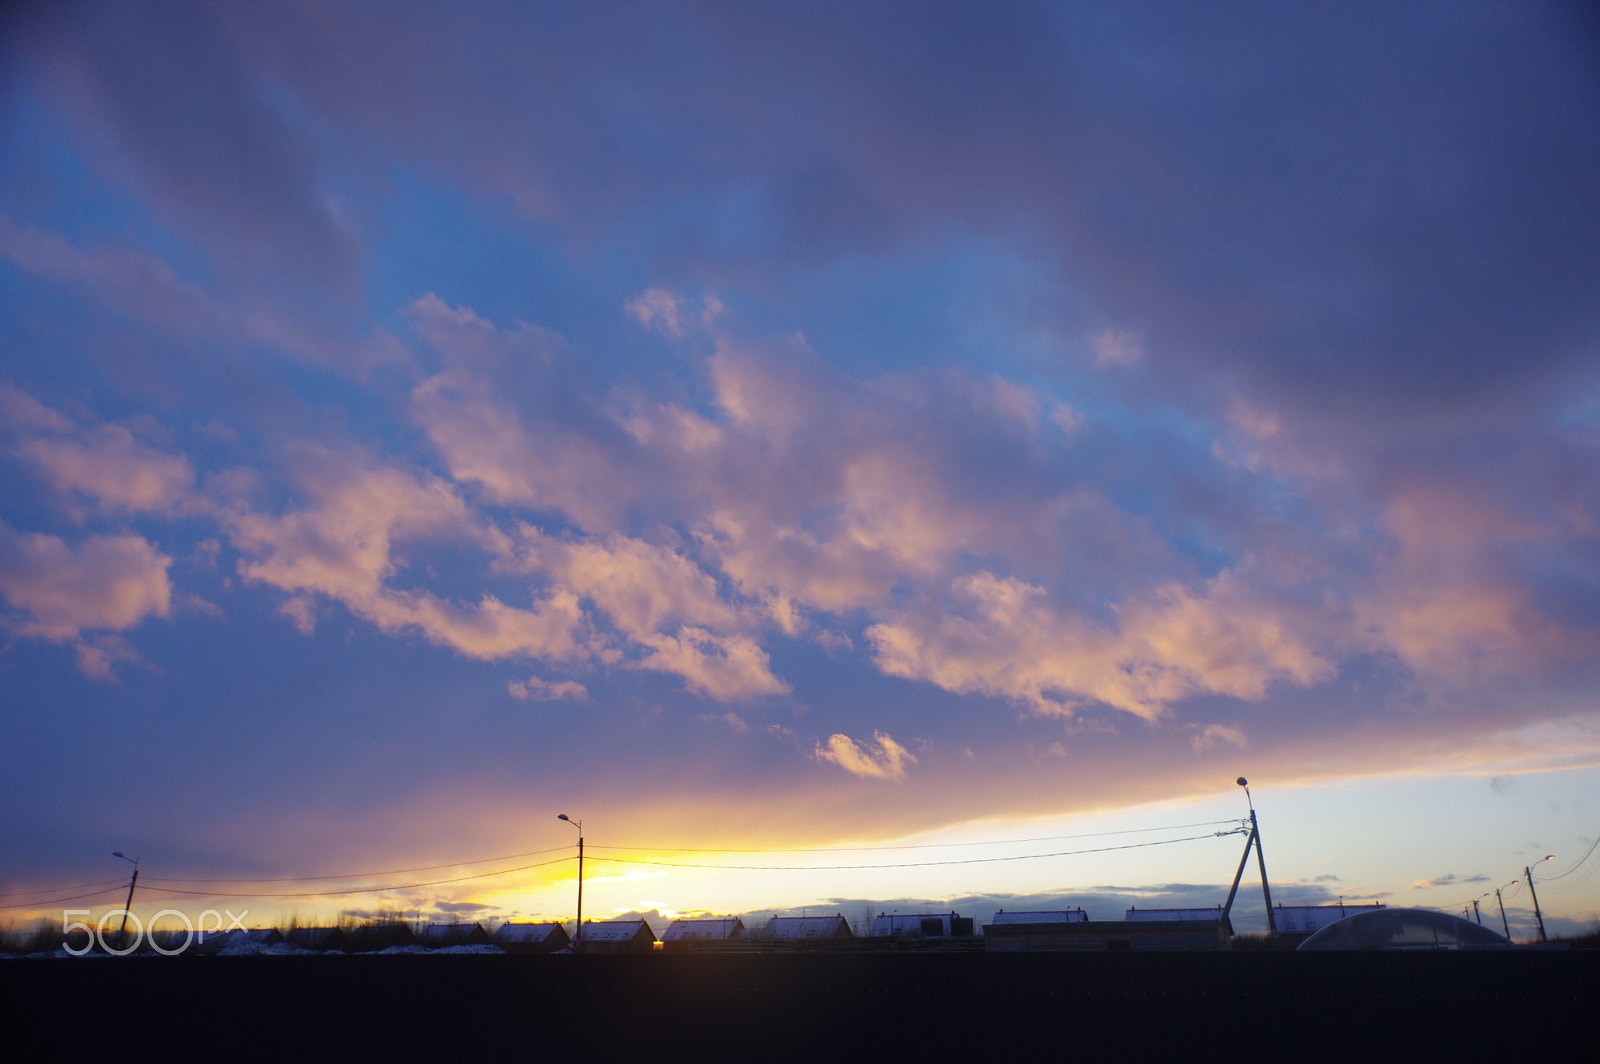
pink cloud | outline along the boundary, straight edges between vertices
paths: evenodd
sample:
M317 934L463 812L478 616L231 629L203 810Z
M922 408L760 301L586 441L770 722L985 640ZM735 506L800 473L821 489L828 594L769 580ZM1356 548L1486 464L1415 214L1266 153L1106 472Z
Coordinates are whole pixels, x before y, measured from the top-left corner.
M891 780L902 780L906 774L906 765L918 761L915 756L886 733L875 730L872 741L857 742L844 734L832 734L826 745L818 743L815 753L817 760L833 763L858 777Z
M672 620L710 628L731 629L746 627L748 610L739 610L721 598L715 579L688 558L668 548L619 535L575 541L560 540L525 527L519 546L527 551L527 564L592 602L618 630L634 640L659 632Z
M75 548L53 535L19 534L0 524L0 591L23 616L9 621L6 626L20 634L57 641L74 640L87 630L128 630L150 616L167 617L171 607L171 585L167 573L172 561L142 537L131 535L90 536Z
M684 626L675 633L646 636L639 640L654 651L639 662L639 668L673 673L682 677L690 691L721 701L745 700L788 693L791 687L771 674L769 655L751 638L737 635L720 635L700 628Z
M449 602L425 591L392 587L389 583L403 568L396 549L408 543L465 542L494 553L504 549L504 543L471 513L452 487L437 479L352 460L320 449L302 449L300 481L310 504L275 516L236 508L218 514L240 554L239 575L294 593L290 603L297 626L307 631L313 618L308 595L321 595L338 602L387 631L413 630L469 656L489 659L521 655L566 660L585 656L576 639L583 620L576 598L569 593L549 593L528 609L509 606L487 593L472 607Z
M166 512L182 501L195 481L193 470L185 456L162 453L137 442L128 430L110 424L83 433L77 438L36 438L20 443L15 452L30 461L57 493L86 495L111 512Z
M587 688L582 684L575 681L547 681L535 676L531 676L525 680L513 680L508 683L508 692L519 701L550 701L565 700L588 701L590 696Z
M129 641L119 636L101 634L80 640L75 647L79 670L90 679L100 683L110 683L116 680L115 669L116 665L142 663L144 659Z
M1097 701L1150 720L1161 719L1170 703L1201 691L1259 701L1274 682L1286 681L1308 686L1334 675L1334 664L1314 651L1296 618L1264 598L1249 593L1228 573L1210 582L1202 596L1172 584L1146 599L1132 599L1122 607L1118 626L1097 625L1077 610L1052 603L1042 587L980 572L957 580L953 589L965 612L950 612L936 602L868 628L879 667L893 675L926 680L959 694L977 693L1014 699L1048 715L1072 715L1085 700Z
M196 478L186 457L163 452L139 442L127 428L116 425L79 426L8 384L0 394L0 403L20 416L8 426L18 439L8 450L31 465L53 491L62 496L86 496L108 513L168 512L185 499Z

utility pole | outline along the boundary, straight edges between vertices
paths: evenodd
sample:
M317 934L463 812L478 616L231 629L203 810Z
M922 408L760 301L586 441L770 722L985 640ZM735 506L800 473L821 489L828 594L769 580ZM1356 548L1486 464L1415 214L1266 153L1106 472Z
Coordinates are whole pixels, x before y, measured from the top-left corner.
M1541 943L1548 941L1534 885L1534 880L1531 874L1531 866L1525 866L1525 877L1533 901L1538 929Z
M1256 815L1252 804L1250 815L1252 827L1252 836L1255 841L1255 847L1261 879L1269 927L1269 932L1272 937L1276 938L1278 934L1273 910L1268 877L1264 861L1264 854L1260 838Z
M1229 916L1233 902L1253 845L1258 859L1270 936L1276 938L1278 934L1259 834L1259 827L1248 788L1247 778L1239 777L1235 782L1245 790L1250 808L1250 830L1246 845L1223 911L1224 919L1228 920L1231 934L1231 920Z
M1479 926L1482 926L1482 922L1481 915L1479 911L1479 901L1475 898L1472 902L1472 908L1473 914Z
M119 851L115 851L113 856L129 861L135 866L130 883L129 890L119 933L118 946L119 951L125 949L126 928L139 872L139 859L129 859Z
M584 844L581 821L576 821L564 814L558 814L558 819L566 821L574 826L579 831L577 847L578 873L576 932L573 942L574 953L582 953L583 937L582 901L583 895L583 866Z
M1505 936L1508 940L1510 937L1509 926L1507 921L1500 889L1496 888L1495 893L1499 907Z

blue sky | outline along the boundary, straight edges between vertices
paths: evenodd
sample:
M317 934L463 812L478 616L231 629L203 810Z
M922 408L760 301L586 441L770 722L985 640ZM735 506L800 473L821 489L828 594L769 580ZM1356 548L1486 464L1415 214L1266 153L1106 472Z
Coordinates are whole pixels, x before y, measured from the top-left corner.
M416 889L379 876L337 881L366 894L284 899L286 879L465 863L571 845L557 811L584 817L591 843L705 851L995 842L1237 819L1236 775L1252 778L1285 898L1357 897L1458 909L1551 852L1554 877L1595 843L1600 629L1600 299L1600 84L1596 23L1580 4L1345 5L1320 12L1249 4L649 5L326 5L281 3L25 6L6 17L0 192L0 671L6 899L22 919L119 870L111 849L141 856L157 907L222 878L265 920L299 906L570 917L570 862ZM1209 897L1232 875L1237 836L1105 856L866 874L634 871L596 885L609 911L759 910L879 899ZM1551 911L1575 927L1600 913L1591 861L1551 884Z

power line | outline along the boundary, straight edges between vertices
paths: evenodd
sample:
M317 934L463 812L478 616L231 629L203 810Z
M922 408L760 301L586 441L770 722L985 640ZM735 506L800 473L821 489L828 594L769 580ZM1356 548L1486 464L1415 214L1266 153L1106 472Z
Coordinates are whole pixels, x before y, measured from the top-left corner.
M804 871L891 869L959 865L1052 858L1132 849L1227 836L1238 832L1228 831L1182 838L1041 854L1015 855L887 864L789 866L755 866L657 861L593 856L592 860L613 863L667 867L733 870Z
M1182 830L1226 824L1238 823L1237 817L1224 820L1167 826L1057 836L963 842L891 845L872 845L837 847L819 847L728 849L684 847L665 847L587 844L587 849L619 850L670 853L726 853L733 854L857 852L955 848L978 846L1015 845L1166 831Z
M1597 847L1600 847L1600 836L1597 836L1596 840L1579 860L1564 872L1556 875L1544 877L1535 877L1541 882L1546 882L1559 880L1573 873L1585 863L1595 852Z
M121 891L123 884L119 883L115 885L89 893L72 896L46 899L34 902L0 906L0 910L27 909L96 897L106 894Z
M1237 822L1229 819L1205 822L1056 836L964 842L830 847L779 847L740 849L614 845L590 845L588 849L658 853L713 853L736 854L781 853L830 853L948 849L983 846L1016 845L1189 829ZM553 847L534 851L421 866L310 876L246 877L220 877L144 876L141 880L155 890L161 885L307 883L368 878L518 859L558 852L569 847ZM26 894L50 894L87 887L121 884L121 879L73 885L2 893L0 898ZM362 893L365 889L347 891L307 892L298 894L220 893L208 896L288 897ZM0 909L23 908L50 903L46 901L4 906ZM201 894L173 886L160 888L172 893Z
M451 862L440 864L378 871L312 876L222 878L194 878L182 877L160 878L145 877L147 883L262 883L285 882L307 882L361 878L456 867L537 856L571 848L563 846L516 854Z
M127 882L120 877L116 879L106 879L88 883L47 888L22 889L4 892L0 892L0 898L5 898L21 895L51 893L95 887L109 886Z
M284 893L259 891L255 892L227 892L187 890L153 885L150 889L164 893L211 898L278 898L327 897L386 892L490 878L576 860L574 856L557 859L472 875L414 883L390 885L374 885L344 890Z

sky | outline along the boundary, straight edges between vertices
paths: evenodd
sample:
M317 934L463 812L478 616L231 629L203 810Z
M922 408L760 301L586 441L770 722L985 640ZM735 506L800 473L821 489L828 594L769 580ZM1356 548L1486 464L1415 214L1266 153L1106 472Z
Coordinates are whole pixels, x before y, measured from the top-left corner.
M10 4L0 35L0 923L121 902L130 856L141 862L136 913L247 907L252 923L400 910L425 918L572 918L578 819L586 842L585 915L1029 908L1221 905L1242 852L1248 776L1275 901L1464 907L1501 889L1514 935L1534 933L1526 867L1554 930L1592 927L1600 908L1600 107L1600 22L1581 4L803 3L268 3ZM1266 923L1254 870L1239 895L1248 927Z

